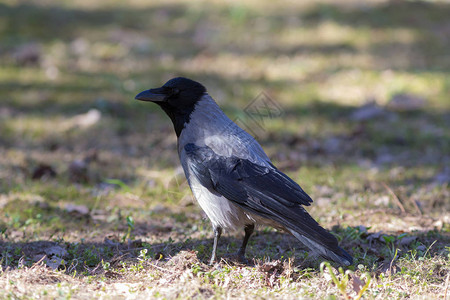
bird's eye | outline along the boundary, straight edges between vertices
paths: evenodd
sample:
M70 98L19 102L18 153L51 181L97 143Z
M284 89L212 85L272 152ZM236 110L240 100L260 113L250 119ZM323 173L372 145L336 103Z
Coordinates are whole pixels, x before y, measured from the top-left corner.
M175 88L172 88L171 94L174 95L178 94L179 93L179 89Z

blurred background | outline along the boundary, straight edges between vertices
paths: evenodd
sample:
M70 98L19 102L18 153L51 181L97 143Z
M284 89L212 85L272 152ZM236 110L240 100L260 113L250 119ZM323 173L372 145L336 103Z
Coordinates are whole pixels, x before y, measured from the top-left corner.
M121 236L130 226L124 217L133 216L133 234L149 241L170 237L177 242L190 229L191 237L210 238L209 223L203 219L199 208L191 205L191 194L183 178L176 152L176 138L170 121L156 105L135 101L134 96L142 90L160 86L174 76L186 76L204 84L211 95L231 118L245 121L245 108L262 93L281 108L282 114L265 119L256 134L268 154L279 168L301 184L316 202L310 211L325 227L362 225L387 232L440 229L448 232L450 205L448 183L450 179L450 3L442 1L187 1L41 0L31 1L1 0L0 6L0 204L2 233L11 241L58 238L70 241L83 239L102 242L107 233L115 232Z

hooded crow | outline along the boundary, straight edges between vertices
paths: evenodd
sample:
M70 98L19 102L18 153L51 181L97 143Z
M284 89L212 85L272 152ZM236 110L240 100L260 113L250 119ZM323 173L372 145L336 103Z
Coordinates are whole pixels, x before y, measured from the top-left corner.
M275 167L256 140L225 115L201 83L180 76L170 80L161 87L143 91L136 96L137 100L154 102L162 108L171 119L178 139L178 153L184 172L194 196L212 223L214 234L214 242L210 264L214 264L218 241L223 230L235 230L243 227L245 236L237 255L240 260L245 261L245 250L249 239L256 225L268 225L289 232L307 247L323 257L344 265L352 265L352 257L338 245L337 239L314 220L303 207L311 204L312 200L299 185Z

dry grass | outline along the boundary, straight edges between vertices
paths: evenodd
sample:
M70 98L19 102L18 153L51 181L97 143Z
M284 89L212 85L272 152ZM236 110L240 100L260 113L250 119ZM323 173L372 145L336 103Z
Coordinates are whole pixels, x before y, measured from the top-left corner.
M367 299L449 299L450 246L450 166L450 81L449 4L438 1L350 1L249 2L229 1L130 1L7 1L0 1L0 175L0 298L22 299L37 298L257 298ZM316 202L308 211L339 238L341 245L355 257L355 264L346 270L330 269L289 236L269 228L260 228L248 245L249 266L236 264L225 256L239 248L242 232L224 234L217 253L222 260L214 266L207 266L212 245L211 226L193 200L176 158L176 139L168 119L154 106L131 100L138 91L159 85L177 74L193 78L205 84L227 114L242 121L244 127L254 133L276 165L303 186ZM254 124L243 110L263 91L282 108L282 116L262 119L262 124Z

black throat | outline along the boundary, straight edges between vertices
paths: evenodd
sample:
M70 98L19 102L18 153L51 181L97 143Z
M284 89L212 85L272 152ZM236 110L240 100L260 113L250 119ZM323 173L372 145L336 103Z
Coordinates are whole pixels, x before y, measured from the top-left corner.
M189 123L191 118L191 114L194 110L195 109L195 105L189 106L191 107L176 108L165 102L160 102L162 103L157 103L164 111L169 117L173 124L178 139L185 125Z

